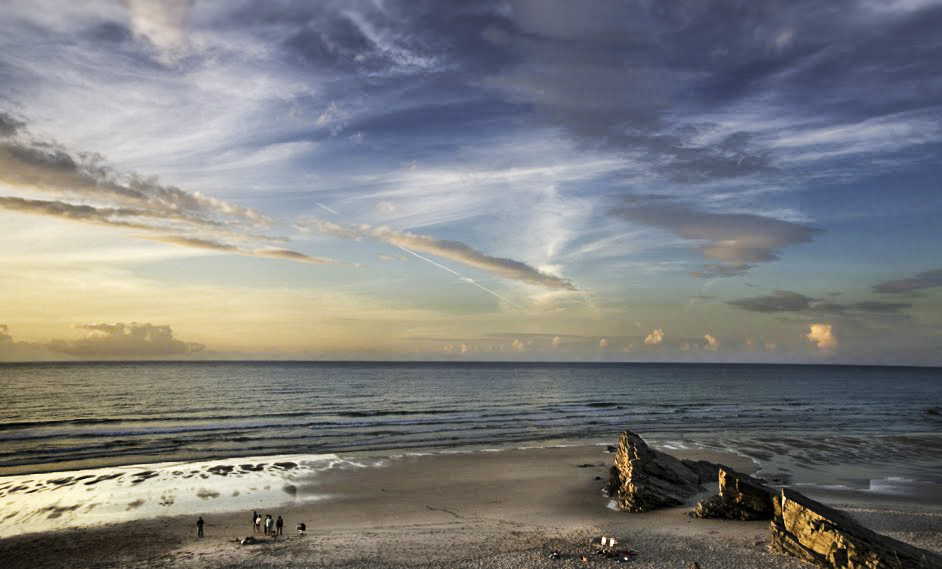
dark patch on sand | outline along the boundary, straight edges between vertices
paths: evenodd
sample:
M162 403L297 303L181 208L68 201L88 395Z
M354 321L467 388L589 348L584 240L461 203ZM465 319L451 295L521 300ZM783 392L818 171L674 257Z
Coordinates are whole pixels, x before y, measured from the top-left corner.
M50 512L46 519L55 519L61 517L63 513L73 511L81 507L81 504L77 504L77 505L66 507L51 506L43 510Z
M273 467L285 470L290 470L298 467L297 463L291 462L278 462L273 464Z
M240 467L243 471L256 472L263 471L267 463L256 464L258 465L248 464L241 464Z
M123 473L115 473L108 475L101 475L94 479L84 483L87 486L93 485L103 481L119 478L119 477L123 476Z
M173 495L170 496L162 495L159 504L160 506L169 507L174 503L175 499Z
M297 494L297 487L293 485L288 484L283 487L282 490L286 493L292 496L296 496Z
M127 504L126 512L127 511L137 508L141 506L145 503L145 500L141 499L137 499Z
M232 472L236 468L232 465L217 465L207 469L210 473L222 476L226 476Z
M240 494L239 490L234 490L232 494L233 497L236 497L240 495Z
M219 492L204 489L200 489L197 493L197 497L202 498L200 499L206 500L210 498L216 498L220 496Z
M27 485L22 485L13 488L8 491L9 494L12 494L18 491L25 490L29 488L29 486Z
M16 516L20 512L14 512L9 514L3 518L3 521L5 521Z

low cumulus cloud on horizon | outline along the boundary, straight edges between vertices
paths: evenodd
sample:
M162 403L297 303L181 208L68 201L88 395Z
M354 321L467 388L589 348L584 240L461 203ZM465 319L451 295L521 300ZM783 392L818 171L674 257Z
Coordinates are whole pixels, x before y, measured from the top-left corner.
M185 341L175 338L170 325L155 325L148 323L126 322L81 324L74 327L85 332L82 338L71 340L54 339L43 343L16 342L11 334L7 325L0 325L0 359L11 361L28 361L33 358L41 358L50 354L85 359L100 357L108 359L181 357L205 351L206 347L198 343Z

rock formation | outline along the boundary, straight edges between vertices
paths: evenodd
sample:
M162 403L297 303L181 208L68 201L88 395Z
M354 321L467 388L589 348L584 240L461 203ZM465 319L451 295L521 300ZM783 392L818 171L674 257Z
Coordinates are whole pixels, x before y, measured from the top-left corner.
M747 520L767 520L772 518L774 514L774 503L776 492L763 484L761 480L747 475L736 472L732 469L724 466L719 466L719 494L700 501L693 513L693 517Z
M824 567L836 569L942 569L942 556L876 533L860 525L845 514L788 489L783 489L778 501L776 514L771 523L771 547L805 561Z
M651 449L640 436L630 431L626 431L620 436L609 483L609 495L616 500L619 508L626 511L641 512L666 507L681 505L694 495L703 490L700 483L715 479L720 466L702 461L681 461L670 455Z

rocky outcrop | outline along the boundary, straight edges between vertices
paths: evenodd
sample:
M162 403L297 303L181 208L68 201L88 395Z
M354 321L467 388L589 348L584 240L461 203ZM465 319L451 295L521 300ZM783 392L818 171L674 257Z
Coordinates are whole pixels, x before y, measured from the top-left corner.
M700 484L711 479L704 477L712 474L714 480L720 466L704 462L681 461L672 456L650 448L640 436L630 431L625 431L620 438L609 483L609 495L616 500L619 508L625 511L640 512L666 507L682 505L697 493L703 490Z
M745 474L738 473L732 469L724 466L719 466L719 494L700 501L697 505L692 515L699 518L712 518L746 520L767 520L772 518L774 514L774 502L777 492L763 484L761 480Z
M837 569L942 569L942 556L879 534L860 525L845 514L788 489L783 489L777 500L776 514L771 523L771 547L777 550L822 567Z

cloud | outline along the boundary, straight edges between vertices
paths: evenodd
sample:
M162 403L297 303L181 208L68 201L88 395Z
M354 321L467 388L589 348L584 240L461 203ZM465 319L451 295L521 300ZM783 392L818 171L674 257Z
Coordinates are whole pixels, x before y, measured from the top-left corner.
M913 292L930 288L934 288L942 286L942 269L935 269L920 273L913 277L883 282L873 287L874 291L881 293L897 294Z
M613 210L613 214L634 223L657 227L671 232L685 239L703 242L698 248L705 259L719 262L714 265L709 265L697 276L729 276L743 274L756 263L779 260L779 250L785 247L810 241L820 230L811 226L755 214L733 213L715 213L698 210L678 203L654 201L650 203L628 205Z
M26 124L9 114L4 112L0 112L0 137L9 137L15 135Z
M652 346L661 344L663 341L665 336L662 329L659 328L652 331L646 336L644 340L644 344L647 345Z
M20 212L64 218L69 220L143 229L153 229L151 225L121 221L117 218L128 217L148 217L147 212L131 208L102 208L86 205L75 205L59 201L35 200L5 196L0 196L0 208Z
M134 173L118 172L99 154L83 152L72 152L58 144L21 136L0 143L0 182L11 186L50 193L60 196L89 200L99 200L116 207L126 206L139 208L147 217L186 220L195 224L218 223L222 221L248 224L254 226L267 226L271 220L260 212L195 192L188 192L173 186L161 184L154 178L146 178Z
M251 232L255 228L266 227L272 222L267 216L255 210L195 192L188 192L132 173L120 175L97 154L71 152L57 144L38 141L28 136L19 136L14 140L0 142L0 183L31 190L37 190L76 200L100 202L94 205L69 201L28 199L15 196L0 196L0 209L61 218L72 221L143 230L160 234L136 237L175 245L252 256L322 264L337 262L332 259L312 256L288 249L266 247L250 248L220 241L219 237L240 241L270 241L279 239ZM0 123L6 131L15 135L25 124L5 114L0 114ZM199 235L178 235L183 231Z
M802 294L789 291L779 290L771 294L762 296L735 300L727 303L741 309L757 312L767 313L782 312L796 312L806 310L810 307L813 299Z
M173 63L183 55L183 51L186 46L186 32L189 19L195 0L161 0L157 2L146 0L124 0L123 4L127 7L131 28L135 36L148 42L157 50L157 55L160 62L168 65Z
M320 264L334 264L339 261L328 258L313 257L293 250L271 248L253 249L240 248L233 245L205 239L182 236L162 235L164 236L145 237L149 240L182 246L237 254L247 256L262 257Z
M910 302L862 301L842 304L822 299L818 299L794 292L783 290L779 290L767 295L740 299L727 302L730 305L745 310L763 313L794 312L844 314L860 314L879 315L896 314L913 307Z
M376 207L379 212L385 215L395 215L398 211L398 207L392 202L383 200L377 203Z
M17 342L10 333L7 324L0 324L0 361L47 361L51 359L57 359L56 354L51 352L45 345L26 342Z
M709 334L705 334L704 337L706 344L705 349L709 351L716 351L720 348L720 343L717 338Z
M80 357L151 357L184 355L205 350L203 345L174 339L170 325L154 325L147 323L139 324L133 322L129 324L119 323L100 323L81 325L76 327L87 331L85 337L78 340L53 340L49 345L53 350Z
M823 350L831 350L837 346L837 340L833 333L832 324L814 323L809 326L809 332L804 336L810 341L816 344L817 348Z
M322 234L340 238L356 240L364 238L370 238L412 251L415 251L451 260L510 280L557 289L576 291L575 285L566 279L545 273L525 263L515 260L487 255L461 242L449 240L439 240L432 237L394 230L387 227L372 227L368 225L346 225L315 220L310 222L305 226Z

